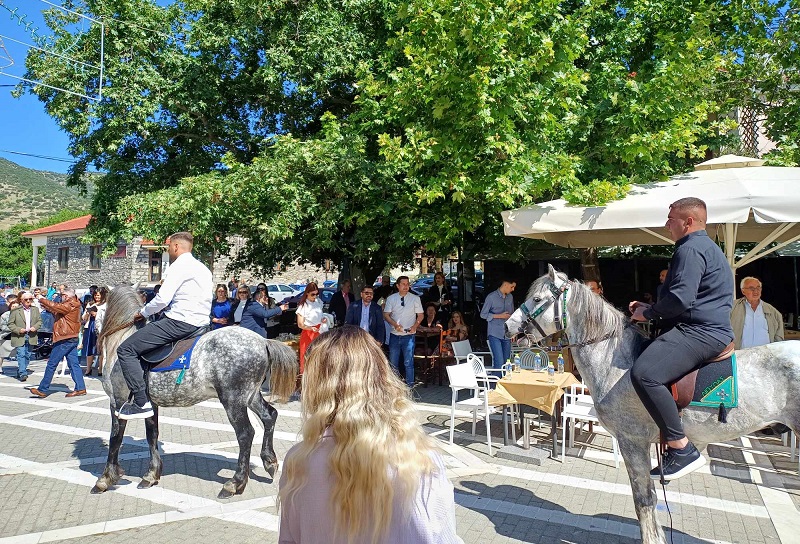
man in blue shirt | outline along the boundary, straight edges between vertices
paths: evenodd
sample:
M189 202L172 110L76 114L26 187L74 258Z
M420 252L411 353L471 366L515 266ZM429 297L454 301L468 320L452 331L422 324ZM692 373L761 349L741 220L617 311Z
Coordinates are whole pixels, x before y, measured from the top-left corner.
M356 303L352 303L348 306L344 322L345 324L357 326L369 333L379 344L383 344L385 337L385 329L384 320L381 308L378 304L372 302L374 297L374 290L372 286L367 285L362 288L361 293L361 301Z
M512 294L516 286L516 282L505 278L499 288L487 296L481 310L480 316L488 322L487 330L488 342L492 353L493 365L494 369L500 369L505 362L510 359L511 341L505 337L505 322L515 310Z
M730 267L722 251L706 234L707 209L704 202L696 198L683 198L671 204L666 226L676 246L657 302L653 306L636 300L629 305L633 321L654 320L661 333L638 357L631 370L631 380L644 405L659 427L669 446L663 462L664 479L671 481L704 466L705 460L685 435L677 407L668 385L700 366L703 362L720 354L733 339L730 317L734 294L734 282ZM653 479L661 478L657 467L650 472Z

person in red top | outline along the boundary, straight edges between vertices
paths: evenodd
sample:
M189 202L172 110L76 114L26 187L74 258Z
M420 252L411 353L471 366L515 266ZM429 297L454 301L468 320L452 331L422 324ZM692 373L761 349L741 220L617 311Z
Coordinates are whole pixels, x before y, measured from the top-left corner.
M79 364L77 350L79 333L81 326L81 303L77 298L74 290L62 285L59 290L60 302L53 302L40 294L38 299L42 308L54 314L55 318L53 326L53 346L44 375L38 387L30 390L31 394L37 397L44 398L49 395L49 389L57 366L62 359L66 357L71 376L75 383L75 389L71 392L67 393L66 397L74 397L86 395L86 389L83 377L83 372Z

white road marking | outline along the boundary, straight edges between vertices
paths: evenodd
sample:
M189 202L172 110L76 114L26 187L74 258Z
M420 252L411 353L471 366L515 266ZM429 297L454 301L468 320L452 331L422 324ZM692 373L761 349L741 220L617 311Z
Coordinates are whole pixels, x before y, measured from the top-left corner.
M579 515L555 508L549 508L530 506L494 499L486 499L476 495L470 495L460 492L455 492L455 503L466 508L522 517L527 519L544 521L548 523L566 526L573 532L575 529L621 536L636 540L642 538L638 524L621 522L600 517L585 515ZM708 541L686 535L683 535L683 543L699 543ZM731 544L724 541L709 541L718 544Z
M764 486L760 471L754 468L757 464L751 451L752 445L750 437L742 437L740 440L745 448L742 452L746 463L750 466L750 475L760 494L765 507L782 543L787 544L797 542L797 536L800 532L800 517L793 501L784 489L778 490Z
M0 538L0 544L13 544L49 542L96 534L100 534L203 517L212 517L223 520L231 521L275 532L278 528L279 521L277 516L256 510L275 506L275 496L225 503L157 487L145 490L140 490L131 484L115 487L113 492L171 507L172 511L114 520L3 538ZM94 476L84 471L31 462L15 457L0 454L0 467L18 466L23 465L31 467L30 473L36 475L90 488L94 485Z
M603 493L632 496L631 488L628 483L620 484L574 477L566 475L532 471L532 470L500 466L497 474L529 481L554 484L560 486L595 491ZM667 492L667 499L672 502L690 505L695 507L740 514L760 518L769 518L769 514L764 507L731 501L677 492ZM661 500L663 500L663 495L661 491L657 491Z

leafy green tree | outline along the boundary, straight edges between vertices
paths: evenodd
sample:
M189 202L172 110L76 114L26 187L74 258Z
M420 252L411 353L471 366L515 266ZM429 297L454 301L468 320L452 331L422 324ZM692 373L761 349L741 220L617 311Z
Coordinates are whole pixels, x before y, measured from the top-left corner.
M72 151L80 159L71 176L74 184L91 163L108 173L96 186L91 237L113 243L122 233L157 237L189 227L207 247L224 251L227 234L241 234L251 240L237 263L269 270L276 261L297 260L319 264L326 258L351 264L370 278L387 264L408 260L417 247L446 251L460 247L468 257L484 248L505 249L500 210L560 196L581 204L602 204L623 195L631 182L649 181L679 171L719 145L732 123L724 117L734 102L737 22L725 15L736 6L707 0L542 1L358 0L347 2L264 0L186 0L163 9L146 0L76 0L71 7L107 21L106 94L98 105L41 87L33 88L72 138ZM72 64L32 53L28 59L29 76L59 85L91 89L97 79L78 77ZM72 47L88 60L97 57L97 35L81 36L77 48L68 15L49 14L60 47Z
M33 251L31 240L22 236L21 233L41 228L86 215L87 211L63 210L56 214L34 224L20 223L5 230L0 230L0 276L21 276L26 278L30 276ZM44 250L40 248L41 254L42 258Z

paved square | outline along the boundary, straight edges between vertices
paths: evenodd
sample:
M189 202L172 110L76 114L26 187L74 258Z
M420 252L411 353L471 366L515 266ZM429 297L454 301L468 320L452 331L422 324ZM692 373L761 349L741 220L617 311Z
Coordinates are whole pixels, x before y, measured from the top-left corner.
M120 457L127 474L119 486L101 496L88 493L104 466L110 424L107 399L97 378L87 378L88 396L69 400L63 396L73 385L68 376L54 380L54 393L46 399L32 399L25 387L37 386L45 362L33 362L34 373L25 384L16 381L13 363L5 362L0 381L0 493L5 499L0 525L0 544L52 542L80 538L81 544L129 542L188 543L223 541L264 544L277 542L278 517L275 502L277 486L262 469L255 444L252 453L252 477L244 494L226 501L216 499L217 491L233 473L238 449L234 433L219 402L211 401L187 409L162 409L160 418L164 473L158 486L145 491L135 488L148 463L143 422L131 422ZM582 433L564 460L549 460L538 466L488 456L484 426L479 423L476 437L471 436L471 418L458 418L455 445L448 444L450 404L449 387L418 388L421 424L440 442L455 490L458 531L466 543L636 543L640 537L624 464L615 469L609 435ZM797 463L778 439L757 434L729 443L711 445L705 453L710 462L705 469L669 485L667 495L675 543L726 542L791 543L800 541L800 481ZM300 423L299 402L280 405L274 445L280 459L297 439ZM545 429L534 429L534 442L543 447L549 446ZM660 520L668 531L670 519L660 490ZM495 445L502 445L501 421L491 422ZM257 426L256 444L260 444L262 434Z

